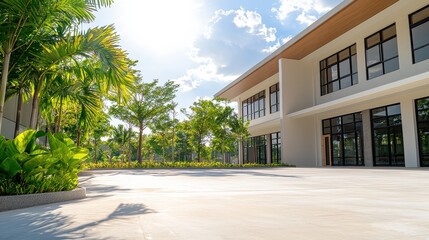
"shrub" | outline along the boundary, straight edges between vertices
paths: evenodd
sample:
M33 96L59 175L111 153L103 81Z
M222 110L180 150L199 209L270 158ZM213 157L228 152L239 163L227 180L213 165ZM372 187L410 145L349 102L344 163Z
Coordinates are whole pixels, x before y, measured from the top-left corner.
M88 150L83 148L77 148L72 140L61 134L53 134L32 130L28 130L18 135L14 140L5 140L4 137L0 137L0 195L8 195L27 194L71 190L77 187L78 181L78 174L81 169L81 164L88 156ZM42 147L36 143L38 138L47 135L49 144L49 148Z
M94 169L141 169L172 168L178 168L182 169L187 168L238 168L261 167L278 167L289 166L285 164L260 164L252 163L240 165L236 164L223 163L219 162L163 162L145 161L140 164L137 162L125 163L127 162L116 162L108 163L110 162L90 163L85 163L85 168Z

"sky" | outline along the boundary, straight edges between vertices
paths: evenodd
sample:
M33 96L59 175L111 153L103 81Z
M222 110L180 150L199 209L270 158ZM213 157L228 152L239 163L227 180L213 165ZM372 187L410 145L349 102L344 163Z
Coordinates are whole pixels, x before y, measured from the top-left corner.
M338 4L342 0L272 0L268 1L252 0L136 0L115 0L114 4L108 8L101 9L95 14L97 19L87 27L114 25L121 38L120 45L128 52L131 59L138 60L137 69L141 71L144 81L149 82L158 78L161 84L171 79L180 85L176 100L179 108L186 108L199 98L212 98L214 94L252 67Z

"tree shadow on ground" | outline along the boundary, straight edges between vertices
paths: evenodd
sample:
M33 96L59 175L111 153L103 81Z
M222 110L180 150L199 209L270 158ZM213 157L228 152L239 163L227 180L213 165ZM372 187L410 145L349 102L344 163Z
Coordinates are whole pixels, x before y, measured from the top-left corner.
M42 207L29 208L0 213L0 239L58 239L94 239L94 237L89 235L89 230L103 223L114 220L124 218L129 216L156 213L154 210L147 208L144 204L122 203L121 202L113 212L106 217L100 220L83 224L76 226L72 218L52 211L61 207L57 204L53 204ZM111 237L106 238L102 238L98 235L95 239L111 239Z
M137 169L129 170L131 169L115 170L123 174L136 175L148 175L160 177L175 176L179 176L181 175L193 177L227 177L245 175L249 175L257 177L268 177L291 178L300 178L302 177L293 175L281 173L275 173L274 167L272 172L261 172L260 169L206 169Z

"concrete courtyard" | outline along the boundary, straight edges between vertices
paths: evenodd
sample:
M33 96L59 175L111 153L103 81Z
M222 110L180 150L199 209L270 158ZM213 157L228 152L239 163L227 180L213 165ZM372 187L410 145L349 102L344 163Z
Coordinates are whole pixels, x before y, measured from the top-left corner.
M0 239L165 239L191 239L200 240L223 239L348 239L429 239L429 171L422 169L304 168L276 168L274 169L252 169L156 170L87 171L81 175L81 185L87 188L87 199L80 200L4 212L0 212Z

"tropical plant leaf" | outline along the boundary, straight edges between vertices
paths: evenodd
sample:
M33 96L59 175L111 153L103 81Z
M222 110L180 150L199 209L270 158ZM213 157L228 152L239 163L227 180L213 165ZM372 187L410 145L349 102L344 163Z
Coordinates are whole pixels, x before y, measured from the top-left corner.
M15 145L16 150L20 153L22 153L26 151L27 147L34 139L37 132L34 130L30 129L25 131L20 134L13 140L13 144Z
M83 161L87 158L89 154L89 150L85 148L80 148L78 152L73 155L73 159L75 159Z
M50 133L48 133L48 138L49 144L51 151L60 151L65 153L69 150L65 143L64 143L58 139L53 135Z
M27 172L31 172L34 169L38 167L46 168L48 166L46 166L48 162L46 160L46 156L42 155L39 155L32 158L23 165L23 170Z
M21 167L14 157L7 157L0 165L0 170L4 172L9 178L14 177L21 169Z

